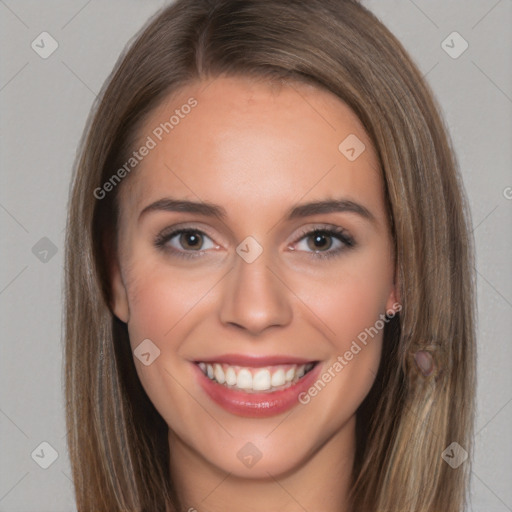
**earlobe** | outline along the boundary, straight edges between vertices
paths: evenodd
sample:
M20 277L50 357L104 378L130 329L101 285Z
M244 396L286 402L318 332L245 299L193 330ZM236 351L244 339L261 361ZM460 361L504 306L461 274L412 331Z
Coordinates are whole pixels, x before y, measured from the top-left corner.
M395 279L389 296L386 305L386 314L393 316L401 310L402 308L401 298L399 288L399 284L397 279Z
M125 285L123 281L117 258L114 258L114 262L111 266L111 308L115 316L125 323L127 323L130 315L129 311L127 294Z
M386 314L392 317L393 316L397 314L402 308L402 306L401 302L397 297L397 293L396 295L395 290L393 290L388 298L388 300L386 306Z

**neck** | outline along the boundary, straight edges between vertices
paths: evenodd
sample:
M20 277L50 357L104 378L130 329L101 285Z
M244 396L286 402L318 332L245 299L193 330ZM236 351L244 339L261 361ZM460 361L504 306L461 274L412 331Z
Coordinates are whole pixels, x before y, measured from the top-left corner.
M283 512L304 512L304 510L321 510L325 512L350 512L351 508L348 500L355 449L355 415L341 428L319 446L313 446L309 454L298 467L290 468L285 474L272 474L268 471L268 477L255 479L241 477L223 470L209 461L169 430L170 466L174 486L177 490L181 505L180 512L223 512L227 510L242 510L256 512L271 510L279 510Z

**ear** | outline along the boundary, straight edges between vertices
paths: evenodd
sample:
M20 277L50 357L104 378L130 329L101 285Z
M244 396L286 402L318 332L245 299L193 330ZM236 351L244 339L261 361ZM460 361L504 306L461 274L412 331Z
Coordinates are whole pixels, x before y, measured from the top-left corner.
M387 300L386 307L386 313L389 315L394 315L399 312L402 308L398 277L395 274L395 278L389 295Z
M111 300L111 308L116 317L125 323L127 323L130 316L127 293L120 269L119 263L117 257L114 257L110 266Z

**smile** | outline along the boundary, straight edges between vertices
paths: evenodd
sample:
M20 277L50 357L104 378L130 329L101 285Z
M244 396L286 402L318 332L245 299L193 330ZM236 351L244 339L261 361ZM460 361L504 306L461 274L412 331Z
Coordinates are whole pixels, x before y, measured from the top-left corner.
M307 373L313 369L316 363L279 365L269 366L259 368L235 366L224 363L212 363L199 362L198 365L204 375L216 383L235 390L244 391L248 393L265 391L270 393L286 389L293 385Z
M298 396L312 385L318 377L322 366L319 361L313 361L283 356L257 358L238 355L231 355L205 361L197 360L192 364L197 381L207 397L227 412L243 417L262 418L273 416L282 413L300 404Z

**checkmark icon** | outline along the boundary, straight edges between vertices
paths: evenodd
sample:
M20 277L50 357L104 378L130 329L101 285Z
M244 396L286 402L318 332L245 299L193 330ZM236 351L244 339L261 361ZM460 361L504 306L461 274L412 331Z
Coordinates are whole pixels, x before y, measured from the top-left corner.
M31 46L34 51L43 59L49 58L57 49L59 45L57 41L47 32L43 31L32 41Z
M57 253L58 249L56 245L47 237L42 237L32 248L32 253L43 263L48 263L53 256Z
M252 443L248 441L237 453L237 458L249 469L253 467L262 457L262 452Z
M48 469L58 458L59 454L53 447L50 443L45 441L41 443L32 451L31 456L34 461L43 469Z
M464 39L460 33L454 31L447 36L441 43L441 48L453 59L457 59L467 50L469 46L468 42Z
M142 362L143 365L148 366L152 364L160 355L161 351L157 345L149 339L146 338L136 347L133 353L138 360Z
M468 454L466 450L462 446L456 442L452 442L441 454L442 459L454 469L456 469L468 458Z
M238 255L248 263L252 263L260 256L263 251L262 247L253 236L248 236L237 246L236 251Z
M351 162L355 161L365 150L365 144L354 134L350 134L338 145L338 150Z

